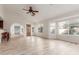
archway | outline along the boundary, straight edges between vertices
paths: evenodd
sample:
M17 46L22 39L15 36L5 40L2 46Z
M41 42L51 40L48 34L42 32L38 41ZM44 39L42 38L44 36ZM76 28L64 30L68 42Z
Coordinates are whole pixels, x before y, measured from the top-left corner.
M17 23L15 23L11 25L10 30L11 37L14 37L19 36L24 34L23 29L24 31L24 28L21 24Z

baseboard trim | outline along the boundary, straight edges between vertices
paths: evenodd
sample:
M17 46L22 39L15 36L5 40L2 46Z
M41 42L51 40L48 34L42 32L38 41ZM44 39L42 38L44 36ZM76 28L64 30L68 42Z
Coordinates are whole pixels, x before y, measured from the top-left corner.
M50 38L44 37L33 35L31 36L34 36L46 39L57 40L68 42L74 44L79 44L79 43L75 42L72 42L64 40L57 38Z

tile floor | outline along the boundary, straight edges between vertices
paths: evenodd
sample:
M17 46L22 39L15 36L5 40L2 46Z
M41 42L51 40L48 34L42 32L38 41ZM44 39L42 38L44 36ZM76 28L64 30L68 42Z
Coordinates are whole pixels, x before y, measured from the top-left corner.
M12 38L9 42L5 42L0 44L0 55L70 55L74 54L75 55L79 54L79 44L73 44L68 42L57 40L49 39L45 39L38 37L30 36L32 37L24 37Z

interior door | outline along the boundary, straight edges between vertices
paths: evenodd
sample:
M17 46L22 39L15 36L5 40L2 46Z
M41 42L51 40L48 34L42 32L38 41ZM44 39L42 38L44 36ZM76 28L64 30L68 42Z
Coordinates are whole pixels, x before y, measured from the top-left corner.
M26 24L26 28L27 34L25 35L30 36L31 36L31 25L30 24Z
M0 20L0 28L3 29L3 20Z

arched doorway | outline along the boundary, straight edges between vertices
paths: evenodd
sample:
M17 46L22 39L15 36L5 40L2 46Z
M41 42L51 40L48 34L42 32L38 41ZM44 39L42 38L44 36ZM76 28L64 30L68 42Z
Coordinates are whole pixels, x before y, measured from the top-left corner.
M11 25L10 29L11 37L15 37L18 36L23 35L23 32L24 28L21 24L17 23L15 23Z

